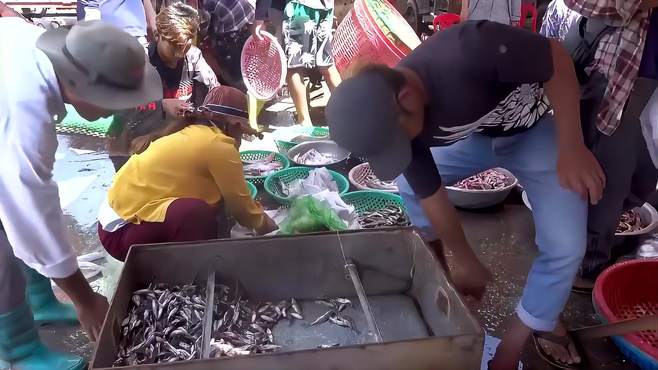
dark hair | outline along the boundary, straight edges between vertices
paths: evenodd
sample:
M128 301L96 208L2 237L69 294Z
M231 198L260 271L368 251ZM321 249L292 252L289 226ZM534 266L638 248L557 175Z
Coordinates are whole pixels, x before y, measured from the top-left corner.
M382 64L369 64L359 68L356 72L356 76L367 74L372 74L383 78L387 85L393 90L398 106L402 113L409 115L411 113L399 102L398 97L399 94L407 82L405 75L398 70L394 69Z

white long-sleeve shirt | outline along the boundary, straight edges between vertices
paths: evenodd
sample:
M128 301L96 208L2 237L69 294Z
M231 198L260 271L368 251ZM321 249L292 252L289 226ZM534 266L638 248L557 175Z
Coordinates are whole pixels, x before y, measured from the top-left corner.
M78 268L75 254L66 238L57 185L53 180L52 173L58 143L54 124L63 118L66 111L53 66L43 52L36 48L36 40L44 30L17 18L0 18L0 219L15 256L45 276L53 278L63 278L72 275Z

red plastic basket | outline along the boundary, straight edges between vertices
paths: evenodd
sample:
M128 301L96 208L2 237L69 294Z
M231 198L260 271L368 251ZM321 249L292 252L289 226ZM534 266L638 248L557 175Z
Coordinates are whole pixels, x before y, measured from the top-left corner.
M241 53L241 71L244 83L249 91L257 98L261 100L269 100L274 97L285 81L287 68L285 55L283 50L274 36L266 32L261 31L264 40L259 40L252 36L247 39Z
M596 281L593 293L593 302L597 311L604 321L613 323L622 320L635 318L658 313L658 260L635 260L616 264L605 270ZM625 340L638 349L658 361L658 330L646 330L637 333L633 333L623 336Z
M442 13L444 14L437 15L434 19L433 24L435 32L445 30L450 27L460 22L460 16L456 14L450 13Z
M364 58L372 62L394 66L405 56L404 52L400 50L386 37L382 31L376 24L369 13L364 0L356 0L352 8L337 28L332 43L332 47L335 64L337 68L341 72L347 68L350 64L358 59Z

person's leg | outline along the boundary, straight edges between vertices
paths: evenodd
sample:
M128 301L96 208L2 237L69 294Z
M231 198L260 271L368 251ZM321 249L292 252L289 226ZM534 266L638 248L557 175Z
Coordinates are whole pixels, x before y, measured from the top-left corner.
M284 12L284 18L282 24L282 29L284 41L284 48L287 59L288 72L287 75L287 86L296 109L298 123L304 126L312 126L312 122L309 109L309 104L306 86L303 80L302 71L307 68L312 68L315 64L312 60L313 55L310 52L313 30L305 24L310 21L306 7L298 3L290 2L286 6Z
M61 303L56 297L52 289L51 280L40 274L36 271L23 264L22 265L27 284L26 294L29 305L33 313L34 319L37 324L70 323L78 323L77 313L72 305Z
M319 67L320 71L324 78L331 93L341 82L341 77L335 66L336 65L332 65L327 67Z
M216 217L218 211L202 200L190 198L178 198L169 205L164 222L142 222L138 224L128 224L114 232L106 232L99 226L99 238L106 251L115 258L122 261L126 258L130 246L140 244L193 241L213 239L217 237L218 229Z
M50 351L41 343L31 310L25 298L26 281L21 267L22 263L15 256L0 223L0 369L33 370L60 369L65 370L82 370L85 366L85 360L76 356Z
M516 175L526 191L530 202L535 223L535 241L540 253L535 259L527 278L521 301L517 307L517 317L511 320L490 369L504 369L515 368L526 340L533 331L548 332L554 331L556 335L566 335L564 327L558 326L559 316L565 305L573 282L585 251L587 215L587 204L579 195L560 186L556 168L558 154L555 136L555 126L552 116L546 115L535 127L523 133L508 137L495 139L493 149L499 166L506 168ZM545 350L554 358L564 362L579 362L580 360L573 347L553 346L546 341Z
M581 278L574 285L578 288L591 288L596 277L610 263L614 245L616 229L629 197L634 197L636 203L641 203L655 187L658 174L648 155L639 120L639 116L656 87L656 81L638 78L621 119L620 125L610 137L596 132L596 140L592 140L591 149L606 174L606 186L601 200L595 205L590 206L589 210L587 250L581 266Z
M286 79L288 88L296 110L298 123L299 123L303 126L313 126L310 114L305 83L304 83L300 68L295 68L290 70L289 68Z

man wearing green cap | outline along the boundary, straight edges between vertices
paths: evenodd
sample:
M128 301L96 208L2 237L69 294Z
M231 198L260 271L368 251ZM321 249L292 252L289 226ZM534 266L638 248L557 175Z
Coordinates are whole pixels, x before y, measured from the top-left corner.
M456 213L443 186L493 167L503 167L513 172L524 186L532 205L539 253L529 273L523 295L490 369L514 369L525 342L531 334L555 344L550 351L557 362L569 365L579 363L580 359L559 320L585 249L586 242L587 200L598 203L605 183L605 177L598 163L584 144L579 117L579 87L570 56L559 43L520 29L488 21L470 21L437 34L417 48L394 69L383 66L369 66L339 86L330 100L326 112L332 138L355 155L367 158L375 174L383 180L392 180L400 175L399 186L413 224L420 229L439 257L450 256L453 267L448 271L455 286L464 294L480 297L485 289L489 274L469 246ZM444 253L444 247L452 253Z
M52 177L57 141L54 125L66 115L64 103L72 104L84 119L93 120L110 115L114 111L161 99L162 90L158 74L146 61L143 49L135 38L118 29L99 21L83 22L71 27L46 31L19 18L2 16L0 21L0 156L3 165L0 174L0 369L37 370L83 369L86 365L81 358L49 350L40 342L35 322L61 322L77 318L93 342L97 339L107 308L107 300L93 291L79 270L75 253L66 239L57 186ZM57 301L52 292L49 277L71 298L75 311Z

